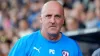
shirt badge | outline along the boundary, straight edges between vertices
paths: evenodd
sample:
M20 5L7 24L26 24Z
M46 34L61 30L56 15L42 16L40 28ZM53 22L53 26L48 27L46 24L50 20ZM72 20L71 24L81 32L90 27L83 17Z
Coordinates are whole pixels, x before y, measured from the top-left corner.
M63 49L62 54L64 56L69 56L69 52L68 52L64 50Z

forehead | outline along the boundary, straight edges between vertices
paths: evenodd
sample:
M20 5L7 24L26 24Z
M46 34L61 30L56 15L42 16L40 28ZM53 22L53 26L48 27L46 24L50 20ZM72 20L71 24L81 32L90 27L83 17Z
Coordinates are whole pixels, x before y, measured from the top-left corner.
M63 11L61 9L53 8L47 8L44 12L43 14L54 14L55 15L56 14L63 15Z
M62 6L63 5L58 4L60 3L55 2L51 2L51 3L44 4L43 8L42 9L41 14L59 14L64 15L64 10Z

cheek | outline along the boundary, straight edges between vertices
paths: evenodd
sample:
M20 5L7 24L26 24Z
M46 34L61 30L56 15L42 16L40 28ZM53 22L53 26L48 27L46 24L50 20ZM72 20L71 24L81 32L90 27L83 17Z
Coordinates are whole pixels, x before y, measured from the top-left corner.
M43 20L45 21L42 22L42 26L46 28L50 25L49 24L48 21Z
M58 21L58 24L57 24L60 29L64 23L64 20L62 20Z
M60 20L59 22L59 26L60 24L61 26L64 24L64 20Z

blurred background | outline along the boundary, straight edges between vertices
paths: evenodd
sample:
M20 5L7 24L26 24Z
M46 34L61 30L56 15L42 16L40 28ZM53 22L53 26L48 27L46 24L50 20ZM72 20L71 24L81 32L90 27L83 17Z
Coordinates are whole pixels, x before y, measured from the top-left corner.
M65 17L65 23L61 29L61 32L65 33L64 34L77 41L82 51L83 55L84 56L91 56L92 53L98 48L100 48L100 0L56 0L59 2L63 5L64 9ZM39 23L40 12L42 7L45 2L50 1L48 0L0 0L0 56L7 56L9 52L9 51L16 41L21 38L21 37L36 31L40 29L40 21Z

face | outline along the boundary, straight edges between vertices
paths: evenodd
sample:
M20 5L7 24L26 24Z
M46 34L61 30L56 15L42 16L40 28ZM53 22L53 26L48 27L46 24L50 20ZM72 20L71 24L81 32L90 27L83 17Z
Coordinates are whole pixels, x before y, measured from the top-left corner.
M19 25L20 29L25 30L28 28L28 24L27 21L23 20L22 19L19 23Z
M58 34L59 33L61 28L64 23L64 18L61 8L55 8L49 7L45 9L44 10L41 16L42 30L47 33L52 34Z
M74 19L68 18L66 21L68 31L71 31L79 29L78 28L78 24Z
M95 15L93 11L89 11L87 14L87 20L91 20L94 19Z
M95 11L97 17L100 18L100 8L97 8Z

